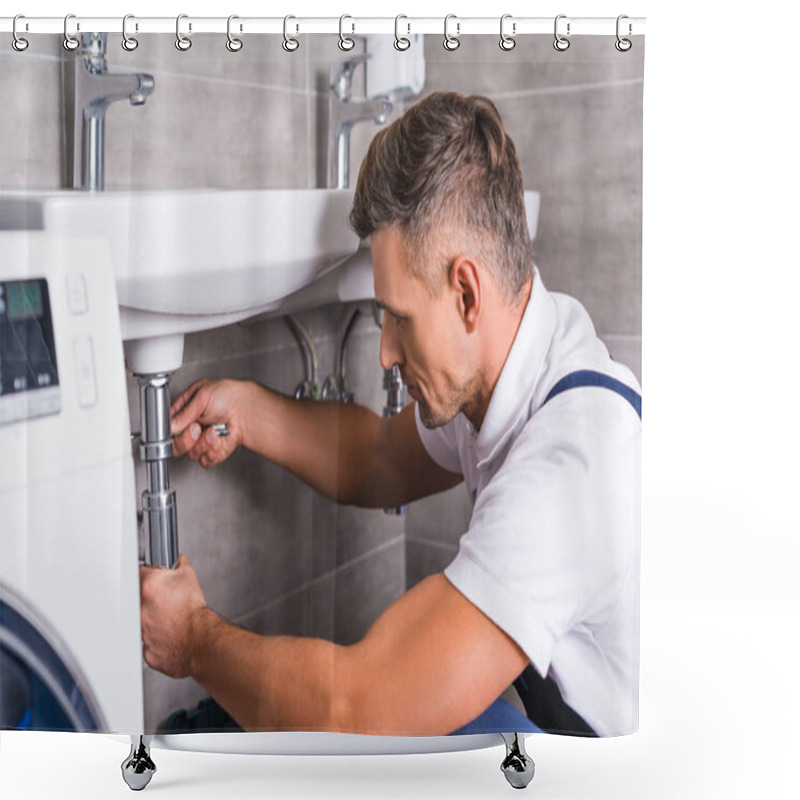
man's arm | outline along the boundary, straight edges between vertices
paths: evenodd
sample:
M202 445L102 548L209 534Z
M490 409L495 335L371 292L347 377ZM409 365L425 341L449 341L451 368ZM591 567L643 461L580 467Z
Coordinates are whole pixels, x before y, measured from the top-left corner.
M462 478L443 469L431 459L417 434L413 404L394 417L382 418L362 406L297 400L273 392L255 383L228 381L201 381L184 392L174 404L172 426L175 455L185 454L207 467L221 463L240 444L285 467L311 486L337 502L375 508L398 506L456 485ZM210 427L204 433L201 427L223 422L227 424L231 432L230 437L218 437Z
M392 604L377 620L361 642L345 647L321 640L296 637L263 637L225 622L205 606L194 571L184 555L176 571L142 568L142 619L146 663L175 677L194 676L246 730L322 730L391 735L439 735L449 733L475 718L499 696L525 668L528 659L516 643L464 597L440 574L427 578Z

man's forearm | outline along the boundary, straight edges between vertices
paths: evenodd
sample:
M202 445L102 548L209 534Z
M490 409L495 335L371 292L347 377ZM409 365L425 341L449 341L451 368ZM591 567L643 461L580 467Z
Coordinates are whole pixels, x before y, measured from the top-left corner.
M196 613L193 621L192 650L189 660L190 673L247 731L266 730L340 730L345 713L342 703L346 695L342 671L343 648L330 642L317 639L281 636L264 637L228 623L207 607Z
M384 451L385 421L368 409L357 405L300 401L280 395L257 384L246 382L241 389L244 446L288 469L309 485L340 503L377 507L394 505L399 488L388 478L381 475Z

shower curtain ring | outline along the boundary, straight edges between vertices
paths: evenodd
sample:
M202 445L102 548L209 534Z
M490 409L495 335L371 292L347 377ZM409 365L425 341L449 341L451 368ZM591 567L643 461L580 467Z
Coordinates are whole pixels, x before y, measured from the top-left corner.
M295 52L299 47L299 43L298 39L289 36L287 32L288 21L296 19L297 18L291 15L287 15L284 19L283 32L284 40L282 44L284 50L288 52ZM299 26L296 26L296 32L299 31Z
M505 14L501 17L500 24L500 40L499 45L502 50L509 51L515 47L516 43L515 39L511 36L509 36L504 33L504 23L506 19L512 18L512 14ZM516 34L516 23L512 21L512 34Z
M241 39L234 37L231 32L231 24L234 19L239 19L238 15L232 15L228 17L227 26L227 38L226 47L231 52L237 52L241 50L243 46L243 42Z
M178 14L176 21L176 40L175 45L177 49L184 52L190 49L192 45L192 41L181 33L180 26L181 20L188 18L188 14ZM191 22L189 25L189 30L191 33Z
M456 50L460 45L460 41L458 38L460 31L460 22L457 21L456 26L456 36L451 36L448 31L448 23L450 19L457 19L456 14L449 14L445 17L444 28L444 37L443 44L444 48L451 52Z
M345 19L352 19L351 15L345 14L340 17L339 24L339 36L340 38L338 44L339 48L344 51L351 51L355 45L355 40L344 36L343 29L343 24ZM355 26L351 24L353 32Z
M395 17L395 36L394 47L399 51L404 51L410 49L411 43L409 39L405 37L400 37L399 32L399 21L402 19L407 19L406 15L402 14ZM410 33L410 26L407 22L407 32Z
M555 17L554 30L555 39L554 42L554 48L560 52L566 51L570 45L569 39L559 33L558 27L560 19L566 19L568 15L560 14ZM569 36L571 26L569 22L567 22L566 30L567 32L567 36Z
M70 35L68 31L68 24L70 19L76 19L76 14L66 14L64 21L64 37L63 46L65 50L72 52L76 50L80 45L80 40L77 38Z
M139 43L137 39L128 35L127 30L127 21L130 19L134 19L134 15L128 14L123 17L122 30L122 40L121 44L122 48L129 52L131 52L137 49ZM138 24L136 28L138 31Z
M13 37L12 42L12 46L16 51L21 52L27 49L29 43L27 39L20 37L17 31L17 23L19 19L25 19L24 15L19 14L14 17L12 28Z
M626 52L632 48L632 41L627 38L622 38L620 34L620 24L623 19L629 19L628 15L621 15L617 18L616 25L616 39L615 46L618 51L622 52ZM628 22L628 35L632 34L632 25Z

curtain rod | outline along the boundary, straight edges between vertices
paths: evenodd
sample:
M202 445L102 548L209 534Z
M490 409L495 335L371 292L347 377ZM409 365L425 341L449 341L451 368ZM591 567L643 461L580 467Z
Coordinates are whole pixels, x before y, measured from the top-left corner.
M236 17L232 29L238 34L284 34L286 24L291 35L316 34L394 34L396 29L404 36L412 34L445 34L445 19L441 17L362 17L346 16L342 21L337 17L289 17L257 17ZM594 18L559 15L558 27L563 35L615 35L617 31L617 17ZM461 17L450 15L447 28L451 35L500 34L500 17ZM555 17L515 17L506 15L503 28L507 35L554 34ZM85 17L70 15L66 22L70 36L80 32L122 33L122 17ZM19 17L16 28L17 34L63 34L65 30L65 17ZM213 33L225 35L229 26L228 17L202 17L181 15L180 28L184 34ZM127 24L127 33L176 33L177 18L170 17L141 17L129 16ZM623 36L644 35L645 17L624 17L621 30ZM14 17L0 17L0 32L13 32Z

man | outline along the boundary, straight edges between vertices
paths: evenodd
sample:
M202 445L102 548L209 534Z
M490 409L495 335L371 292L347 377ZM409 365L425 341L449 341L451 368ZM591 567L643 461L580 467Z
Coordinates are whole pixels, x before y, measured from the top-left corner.
M374 138L360 173L350 220L360 237L371 237L376 302L384 311L379 359L385 369L397 363L414 404L387 420L364 408L295 401L249 382L199 381L181 395L172 408L175 451L210 467L223 462L240 444L278 463L338 502L378 508L398 506L465 482L475 507L455 561L407 592L380 615L362 641L346 647L310 638L261 636L229 624L207 608L195 574L185 555L173 571L141 568L143 654L149 665L175 677L194 676L246 730L298 729L390 734L447 734L478 716L516 679L529 716L547 729L586 735L631 733L637 726L639 457L641 429L633 374L611 360L583 308L573 299L547 292L532 261L517 154L494 105L484 98L439 93L429 96ZM231 435L220 439L209 426L226 422Z

